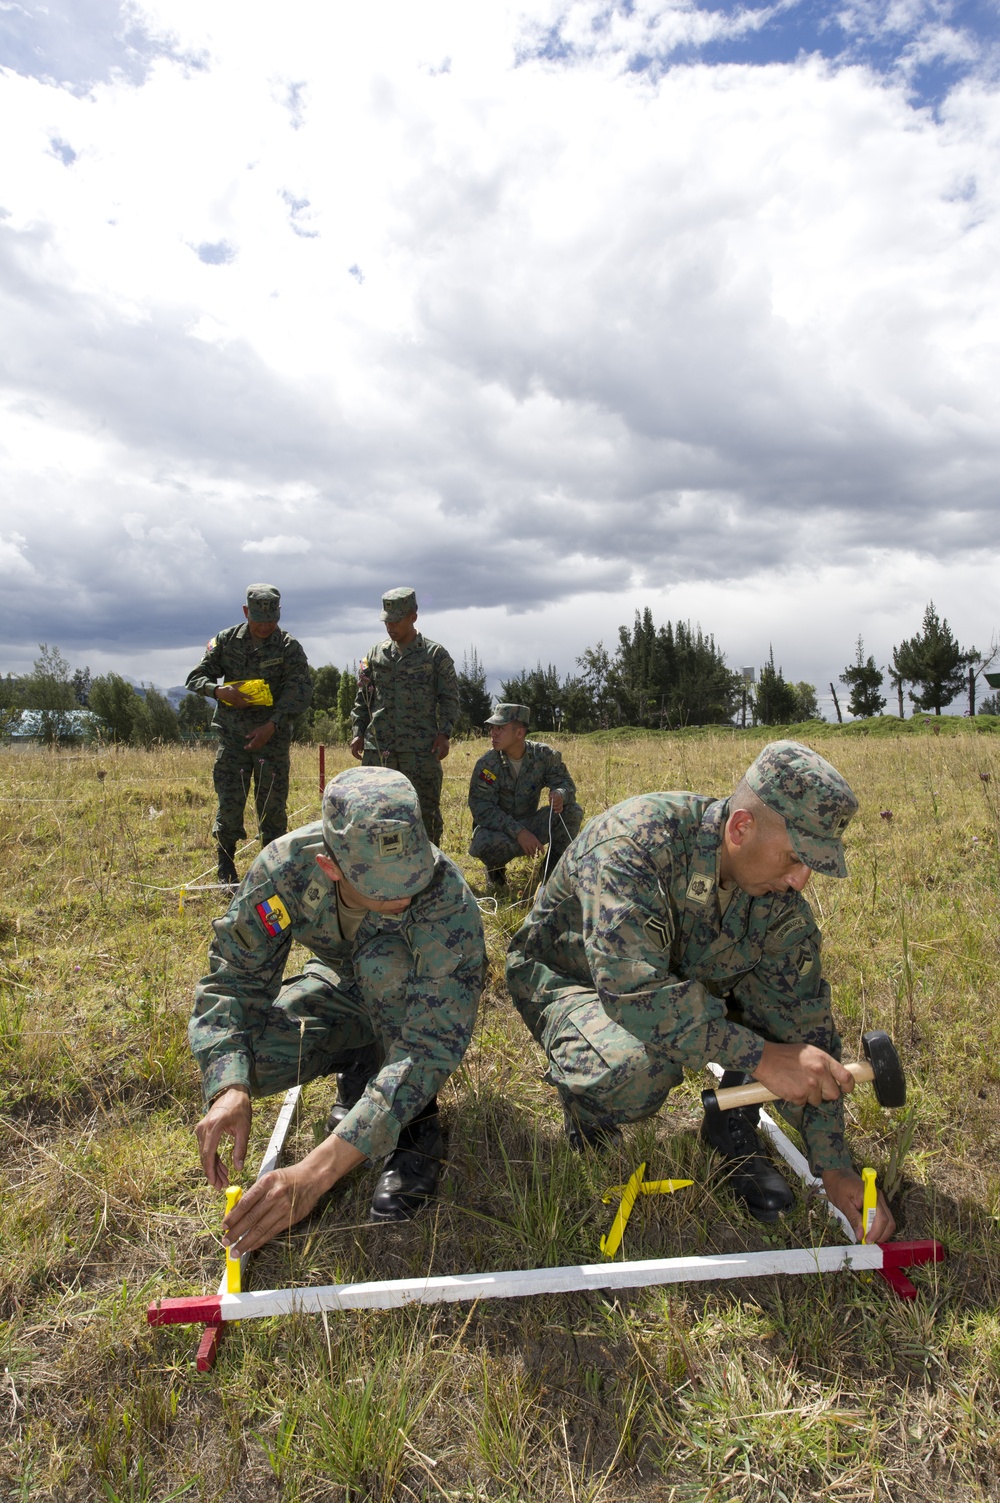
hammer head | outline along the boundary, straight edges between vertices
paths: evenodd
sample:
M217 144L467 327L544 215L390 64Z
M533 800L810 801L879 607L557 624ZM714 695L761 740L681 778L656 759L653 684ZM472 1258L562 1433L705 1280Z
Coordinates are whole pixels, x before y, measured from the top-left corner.
M862 1037L863 1052L873 1071L873 1086L880 1105L885 1108L901 1108L906 1102L906 1082L900 1059L889 1035L884 1030L873 1030L865 1033Z

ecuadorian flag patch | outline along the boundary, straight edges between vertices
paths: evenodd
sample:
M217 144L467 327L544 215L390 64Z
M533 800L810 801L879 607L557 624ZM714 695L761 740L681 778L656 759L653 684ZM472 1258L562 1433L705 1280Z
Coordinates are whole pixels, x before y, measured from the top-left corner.
M277 937L290 927L291 923L287 910L281 901L276 895L255 904L256 911L265 930L271 937Z
M497 780L496 775L489 769L484 767L479 774L479 780L489 784L495 784Z

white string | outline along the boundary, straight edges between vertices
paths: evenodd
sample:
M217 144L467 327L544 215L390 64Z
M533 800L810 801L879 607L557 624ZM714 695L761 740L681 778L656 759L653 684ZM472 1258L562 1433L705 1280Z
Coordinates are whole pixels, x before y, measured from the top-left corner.
M198 891L230 890L234 884L226 883L214 883L198 885L203 877L211 874L211 866L189 882L182 882L175 886L158 886L130 878L123 879L133 885L137 885L148 891L171 893ZM258 837L253 837L237 849L236 854L241 855L255 845ZM310 807L306 805L293 811L288 817L290 821Z

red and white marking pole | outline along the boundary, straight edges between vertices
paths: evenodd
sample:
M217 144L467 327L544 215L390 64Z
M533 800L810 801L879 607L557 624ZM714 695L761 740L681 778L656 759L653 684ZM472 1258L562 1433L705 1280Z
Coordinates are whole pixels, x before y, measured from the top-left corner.
M326 785L325 768L325 744L320 744L318 749L319 751L319 791L321 805L324 790Z
M498 1298L512 1298L586 1290L620 1289L779 1275L823 1274L849 1269L879 1272L901 1298L915 1299L917 1291L906 1275L907 1269L944 1258L942 1244L929 1240L726 1254L459 1275L451 1275L195 1297L162 1299L149 1306L147 1318L150 1325L203 1323L216 1328L229 1321L360 1308L391 1309L414 1303L432 1304Z

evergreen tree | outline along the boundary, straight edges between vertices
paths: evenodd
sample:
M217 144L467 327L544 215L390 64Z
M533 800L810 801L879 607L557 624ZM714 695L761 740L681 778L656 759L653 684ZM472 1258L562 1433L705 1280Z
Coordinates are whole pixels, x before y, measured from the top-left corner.
M589 708L585 718L588 724L592 723L601 729L617 724L619 719L618 704L612 687L612 665L610 656L604 646L603 641L599 641L595 648L587 648L581 656L576 659L577 666L583 670L579 680L589 699Z
M556 667L550 664L545 670L539 662L533 670L523 670L521 674L501 683L501 701L527 705L531 713L531 728L539 730L559 730L562 717L562 700L561 687Z
M338 733L342 741L350 741L350 719L358 687L357 674L346 666L341 675L338 691L336 706Z
M177 742L181 738L178 717L168 699L150 686L145 689L143 700L143 713L137 717L132 739L137 743L148 746L161 743Z
M794 723L799 705L795 688L785 681L781 667L775 667L772 645L768 662L760 669L754 697L754 724L775 725Z
M89 693L91 682L89 666L82 670L78 669L73 672L72 684L76 705L86 708L89 702Z
M178 712L178 727L181 732L188 734L203 735L207 733L211 724L213 712L210 702L203 695L190 693L181 700Z
M322 713L336 713L341 676L341 672L335 665L329 664L314 670L310 669L313 679L313 690L311 708L313 718Z
M18 680L9 674L4 677L0 675L0 740L7 740L20 725L22 713Z
M940 619L931 600L925 609L922 631L894 651L893 659L896 666L897 652L906 670L904 677L914 685L908 696L917 710L932 710L939 716L943 707L951 703L967 684L967 671L970 665L979 661L981 656L975 648L961 649L946 620Z
M492 713L492 701L486 687L486 672L474 646L463 655L462 667L457 673L460 704L460 713L455 728L460 734L479 733L485 721Z
M90 688L90 707L102 739L124 745L141 742L146 729L146 719L143 701L132 685L119 675L112 672L94 679Z
M70 667L57 647L40 644L40 657L33 663L33 672L19 680L19 693L23 707L36 712L40 737L47 744L54 744L73 736L73 711L76 706Z
M854 717L865 718L880 715L884 710L887 699L880 693L884 680L884 676L871 655L865 658L862 638L859 634L856 644L856 657L854 663L847 666L838 679L851 690L847 705L848 711Z
M820 714L816 687L804 681L800 681L789 686L795 696L796 703L795 720L801 722L813 719L823 719Z
M725 723L735 714L740 688L740 678L726 667L724 655L717 649L713 638L685 622L669 623L657 630L648 607L641 614L637 611L632 630L620 626L618 651L608 677L608 686L618 703L621 718L628 724L664 726Z

